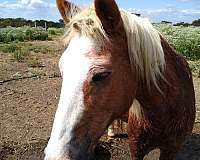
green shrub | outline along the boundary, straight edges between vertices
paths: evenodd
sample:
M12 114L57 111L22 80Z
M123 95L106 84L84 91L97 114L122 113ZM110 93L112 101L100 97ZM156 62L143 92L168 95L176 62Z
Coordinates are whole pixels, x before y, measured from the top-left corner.
M13 56L13 58L19 62L23 61L25 58L29 53L29 52L28 48L24 47L22 47L18 50L14 51Z
M48 40L48 32L41 28L24 27L15 28L11 27L7 27L9 28L1 28L0 31L0 42L7 43L15 41L19 41L22 42L26 40L26 41L35 40L41 40L43 41Z
M48 30L48 34L52 35L56 35L56 32L54 28L49 28Z
M48 28L48 33L51 35L63 35L64 33L64 29L62 28Z

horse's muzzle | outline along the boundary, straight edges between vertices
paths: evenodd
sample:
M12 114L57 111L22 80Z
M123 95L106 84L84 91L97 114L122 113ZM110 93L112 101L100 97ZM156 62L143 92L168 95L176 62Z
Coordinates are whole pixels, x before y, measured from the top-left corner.
M80 143L75 142L77 141L72 141L64 146L63 147L60 152L56 154L54 153L49 153L45 151L46 153L45 159L43 160L89 160L93 159L93 154L90 145L91 144L87 137L86 139L85 137L84 142Z

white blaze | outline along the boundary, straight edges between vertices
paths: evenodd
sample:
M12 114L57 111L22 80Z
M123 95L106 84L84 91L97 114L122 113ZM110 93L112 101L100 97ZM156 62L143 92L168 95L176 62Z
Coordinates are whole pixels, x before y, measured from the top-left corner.
M80 119L82 115L84 109L83 84L87 77L88 72L91 65L90 61L87 55L94 47L92 42L89 38L81 37L77 36L73 38L70 42L68 47L62 56L59 63L60 70L62 74L63 79L61 92L60 99L56 113L52 130L50 139L47 146L45 150L46 159L51 158L49 159L56 157L56 159L63 155L67 150L66 145L70 140L72 136L71 132L76 124Z

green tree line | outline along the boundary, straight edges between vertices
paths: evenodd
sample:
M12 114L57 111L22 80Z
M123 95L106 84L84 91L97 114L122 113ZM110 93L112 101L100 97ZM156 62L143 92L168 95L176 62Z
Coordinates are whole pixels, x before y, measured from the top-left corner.
M35 27L36 24L37 28L39 26L45 28L45 22L47 26L49 28L60 28L64 27L64 23L62 19L59 20L59 22L48 21L44 20L37 20L31 21L33 20L27 20L23 18L0 18L0 28L4 28L9 26L14 27L21 27L26 26ZM191 23L180 22L173 25L178 26L200 26L200 19L196 20L195 20ZM164 23L171 23L173 22L163 21L161 22Z
M63 20L59 20L59 22L48 21L44 20L37 20L33 21L31 20L27 20L23 18L0 18L0 28L5 28L9 26L14 27L21 27L26 26L35 27L36 24L37 27L41 27L45 28L45 22L47 26L49 28L61 28L65 25L64 24Z
M200 19L196 20L195 19L192 23L180 22L172 25L177 26L183 26L187 27L190 26L194 26L199 27L200 25ZM168 21L163 21L160 23L171 24L173 23Z

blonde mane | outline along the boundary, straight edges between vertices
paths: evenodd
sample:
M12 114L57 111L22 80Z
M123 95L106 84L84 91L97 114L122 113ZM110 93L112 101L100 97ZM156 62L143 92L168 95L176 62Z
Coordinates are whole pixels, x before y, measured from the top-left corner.
M164 53L161 44L160 35L158 31L154 28L150 22L146 19L138 17L137 16L123 10L120 10L128 42L129 55L131 66L132 68L136 69L139 79L146 81L147 86L150 87L150 81L154 84L159 91L160 89L157 83L157 79L161 77L162 79L162 73L165 67L165 62ZM100 21L96 15L95 10L93 5L89 8L85 9L79 13L74 16L66 26L65 43L67 45L75 33L93 38L97 43L99 45L104 45L109 42L109 40L104 30Z
M150 87L150 82L154 82L153 83L159 91L160 89L157 83L157 79L159 78L163 78L162 73L164 71L165 65L165 59L163 49L161 45L160 33L155 29L149 21L148 19L142 18L139 17L135 15L125 11L121 11L121 15L123 20L124 26L126 32L128 43L129 55L131 66L135 68L138 72L139 76L141 79L146 81L148 87Z

